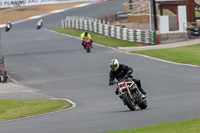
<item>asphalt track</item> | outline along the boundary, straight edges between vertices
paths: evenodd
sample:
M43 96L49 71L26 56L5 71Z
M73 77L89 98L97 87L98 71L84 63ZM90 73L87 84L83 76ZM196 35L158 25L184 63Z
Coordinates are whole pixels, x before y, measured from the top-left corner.
M107 47L102 47L98 45L94 45L91 53L87 53L81 48L80 40L45 30L35 30L36 19L27 22L16 24L10 32L6 33L2 33L3 55L6 57L7 67L10 76L18 82L31 88L39 90L39 93L58 98L66 98L71 100L76 103L76 107L70 110L64 110L57 112L25 118L8 121L0 122L0 133L90 133L94 133L134 128L189 119L200 118L200 101L200 86L200 72L198 68L173 64L147 58L133 54L129 54L114 50ZM127 107L123 105L119 98L114 94L115 86L108 87L108 74L109 70L108 61L113 58L117 58L122 63L132 66L134 70L134 74L137 78L141 79L143 87L148 93L147 97L149 105L147 109L143 110L130 111ZM107 14L113 13L121 10L121 4L125 1L119 0L95 4L85 7L75 9L57 14L50 15L43 18L45 24L45 28L60 28L60 20L64 18L68 15L73 16L88 16L92 17L103 16Z

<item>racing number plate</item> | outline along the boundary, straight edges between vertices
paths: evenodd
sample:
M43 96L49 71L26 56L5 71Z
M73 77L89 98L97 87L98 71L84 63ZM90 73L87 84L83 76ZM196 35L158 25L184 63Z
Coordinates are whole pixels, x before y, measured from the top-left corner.
M125 82L119 82L118 85L119 91L120 91L125 88L126 88Z

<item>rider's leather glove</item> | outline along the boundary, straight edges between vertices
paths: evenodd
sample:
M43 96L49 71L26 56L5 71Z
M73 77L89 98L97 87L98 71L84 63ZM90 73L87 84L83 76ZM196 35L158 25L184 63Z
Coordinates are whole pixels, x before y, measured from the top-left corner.
M109 86L112 85L114 85L114 82L109 82Z
M118 88L115 90L115 94L118 95L119 93L119 89Z

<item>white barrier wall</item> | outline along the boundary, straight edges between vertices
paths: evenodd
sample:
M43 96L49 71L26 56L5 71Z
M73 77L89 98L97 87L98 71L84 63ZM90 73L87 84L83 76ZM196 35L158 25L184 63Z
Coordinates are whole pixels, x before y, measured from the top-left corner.
M154 32L150 30L139 30L123 28L118 26L111 25L108 23L102 22L99 20L98 22L96 19L90 18L76 17L72 17L68 16L70 17L66 17L66 19L61 21L62 27L73 28L92 31L96 33L102 34L108 36L109 36L122 40L126 40L131 42L135 41L136 42L140 42L150 44L154 44ZM78 21L80 22L77 22Z
M165 33L169 33L169 16L159 16L159 30L161 34Z
M19 6L27 6L38 5L47 4L51 4L66 3L78 2L91 1L96 1L94 0L0 0L0 8L5 8Z
M187 15L186 6L178 6L178 30L176 31L182 32L186 32L187 24L186 26L187 22ZM169 16L160 16L159 19L160 19L159 24L159 30L161 34L169 33L170 28L169 25L169 24L175 27L176 30L177 28L176 29L177 23L176 18L173 19L175 20L171 23L169 23Z
M185 27L185 25L187 22L187 17L186 6L178 6L178 13L179 27L179 31L182 32L186 32L186 28L188 27Z

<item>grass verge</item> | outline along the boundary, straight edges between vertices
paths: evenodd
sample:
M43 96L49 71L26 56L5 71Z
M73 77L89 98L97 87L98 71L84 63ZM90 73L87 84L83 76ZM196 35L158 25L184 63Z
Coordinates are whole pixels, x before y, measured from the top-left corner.
M1 104L0 113L0 121L10 120L13 119L25 117L34 115L43 114L49 112L55 111L63 109L68 108L71 106L68 102L64 100L52 99L2 99L4 100L0 100L0 106Z
M132 51L132 53L136 53L151 56L157 58L158 58L175 62L188 64L199 65L200 65L200 44L195 44L197 45L193 45L187 46L174 48L160 49L149 50L139 51Z
M143 46L146 45L141 43L135 42L131 42L123 40L121 40L114 38L106 36L92 32L89 32L92 36L93 41L96 43L98 43L106 46L117 47L132 47ZM68 28L58 28L54 29L51 29L57 32L68 34L74 36L80 37L80 35L83 31L83 30Z
M200 129L200 120L199 118L197 119L189 120L176 122L164 124L162 124L151 126L139 128L125 130L109 132L110 133L199 133Z

